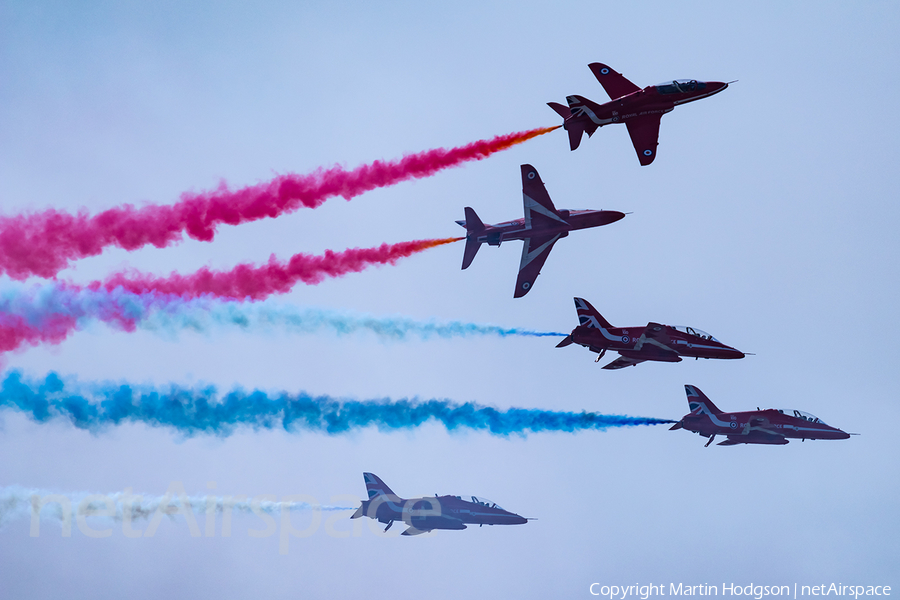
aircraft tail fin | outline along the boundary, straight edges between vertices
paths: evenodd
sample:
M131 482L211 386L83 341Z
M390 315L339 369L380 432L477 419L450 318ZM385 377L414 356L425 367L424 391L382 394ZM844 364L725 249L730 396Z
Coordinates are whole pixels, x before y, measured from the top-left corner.
M585 325L590 328L611 328L612 326L589 302L581 298L576 297L574 300L580 325Z
M568 134L570 145L570 150L573 151L578 148L583 137L584 129L579 123L572 123L566 128Z
M469 233L478 232L484 230L485 226L474 210L469 207L464 207L465 217L465 225L464 225Z
M692 385L685 385L685 389L690 410L692 413L698 410L708 412L714 415L719 415L723 412L698 388Z
M396 497L396 494L377 476L371 473L364 472L363 474L366 485L368 498L371 500L380 495L384 495Z
M469 207L465 207L465 221L460 223L466 227L467 235L462 265L463 270L470 266L482 243L477 240L477 234L485 229L484 224L473 209Z
M574 117L586 117L581 119L573 119L564 124L569 135L570 146L571 150L575 150L579 145L584 133L590 137L600 125L594 122L596 111L599 110L599 105L581 96L574 95L566 97L570 114Z
M482 243L478 241L476 237L469 236L466 240L462 265L462 269L464 270L470 266Z
M567 130L570 144L570 149L574 151L579 146L585 130L583 124L577 121L571 121L569 120L572 115L570 108L558 103L552 102L546 103L564 119L564 128Z

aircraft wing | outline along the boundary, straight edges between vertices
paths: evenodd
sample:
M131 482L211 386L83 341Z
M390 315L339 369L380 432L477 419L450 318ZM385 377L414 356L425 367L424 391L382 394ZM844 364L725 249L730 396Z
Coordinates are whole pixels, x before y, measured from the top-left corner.
M523 249L514 295L515 299L524 296L531 289L555 242L560 238L562 234L554 235L537 235L524 239Z
M625 121L626 126L639 159L641 165L645 166L650 164L655 160L661 116L661 114L634 117Z
M640 90L640 88L627 79L622 75L603 63L591 63L589 67L611 99L616 99L629 94Z
M642 335L638 338L634 348L634 352L640 352L646 355L648 360L662 361L667 362L681 362L680 354L675 350L671 337L668 332L666 326L656 323L650 321L644 329Z
M644 350L644 345L652 347L645 350L658 350L667 353L677 354L672 349L672 342L671 337L668 333L665 326L650 321L644 329L643 333L636 344L634 350L639 351Z
M566 225L566 221L562 218L553 203L536 169L528 164L522 164L521 169L523 188L523 200L525 224L526 228L546 228L551 226Z
M621 356L620 357L608 364L603 367L603 369L610 370L615 370L623 368L630 366L633 366L645 361L645 359L641 359L629 357Z
M782 435L771 433L755 432L749 435L738 435L728 436L726 440L716 445L727 446L742 444L786 445L790 442Z

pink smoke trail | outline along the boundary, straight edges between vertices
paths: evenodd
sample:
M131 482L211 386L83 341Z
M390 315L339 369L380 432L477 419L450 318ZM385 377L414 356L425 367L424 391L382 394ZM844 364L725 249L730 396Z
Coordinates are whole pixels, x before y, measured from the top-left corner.
M38 324L32 324L20 316L16 315L0 314L0 354L17 349L26 344L34 346L43 343L60 344L76 326L76 319L69 315L52 315Z
M362 249L356 248L340 252L326 251L322 256L297 254L284 264L273 257L263 266L242 264L229 271L214 271L204 268L190 275L173 274L163 278L132 272L114 274L104 282L95 281L86 287L60 282L33 295L0 290L0 367L3 366L2 354L28 345L59 344L85 320L95 318L126 331L135 331L137 320L152 306L168 306L180 301L212 296L226 300L261 300L273 294L287 293L298 281L314 285L329 277L339 277L352 272L359 272L374 264L395 264L398 260L428 249L457 241L464 238L446 238L413 241Z
M201 241L212 241L219 224L235 225L264 218L274 218L302 207L315 208L336 195L349 200L367 191L412 179L428 177L441 170L485 157L558 128L550 127L508 134L449 149L438 148L408 155L393 161L376 161L348 171L338 166L304 175L291 174L281 175L268 182L233 190L223 181L216 190L199 193L184 193L176 204L169 206L146 206L139 208L127 204L92 216L83 211L75 215L51 209L43 212L0 217L0 271L19 281L33 275L49 278L68 266L70 261L100 254L106 246L115 246L131 251L150 244L161 248L182 240L184 234Z
M395 264L398 260L430 248L458 241L465 238L451 238L420 240L383 245L372 248L355 248L337 252L328 250L322 255L296 254L285 263L277 260L273 255L264 266L241 264L228 271L213 271L205 267L190 275L182 275L175 273L163 278L134 272L123 272L112 275L103 282L94 282L89 286L93 289L104 288L110 291L120 287L129 292L139 294L152 292L189 298L210 295L222 298L261 300L273 294L287 293L298 281L313 285L317 284L327 277L339 277L352 272L359 272L374 264Z

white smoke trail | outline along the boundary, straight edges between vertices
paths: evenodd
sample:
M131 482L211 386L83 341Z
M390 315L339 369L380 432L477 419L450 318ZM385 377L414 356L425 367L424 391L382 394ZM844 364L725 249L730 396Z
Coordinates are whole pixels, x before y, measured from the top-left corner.
M36 513L42 520L52 520L62 523L74 517L104 517L120 523L126 516L131 520L149 519L158 512L173 517L186 509L196 514L223 514L229 511L241 513L262 513L278 515L285 511L332 511L355 510L355 507L315 504L300 502L267 500L260 497L249 499L244 496L189 496L181 494L151 495L122 492L102 494L83 492L56 492L12 485L0 488L0 527L16 518L33 518Z

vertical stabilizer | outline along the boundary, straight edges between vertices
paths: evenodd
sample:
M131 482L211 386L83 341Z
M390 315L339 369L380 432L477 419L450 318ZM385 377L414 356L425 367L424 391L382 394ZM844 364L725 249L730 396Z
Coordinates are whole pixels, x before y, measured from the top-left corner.
M612 328L613 326L587 301L581 298L576 297L574 300L580 325L584 325L590 328Z
M477 241L477 237L467 236L462 264L462 269L465 270L470 266L482 243Z
M478 234L484 231L485 226L473 209L469 207L465 207L465 222L459 223L464 225L467 231L467 236L462 265L463 271L470 266L482 243L478 241Z
M684 385L691 414L699 409L701 413L716 415L721 415L722 411L718 409L712 401L698 388L692 385Z
M465 219L465 226L468 232L472 233L475 232L479 232L485 229L485 226L474 210L469 207L464 207Z
M392 497L396 497L396 494L377 476L371 473L363 473L369 499L371 500L380 495L384 495Z
M584 129L578 124L572 123L567 129L570 145L570 150L573 151L578 148L583 137Z

